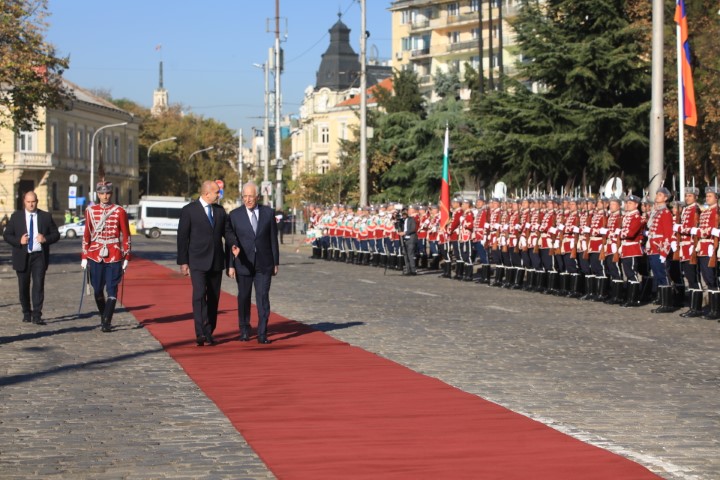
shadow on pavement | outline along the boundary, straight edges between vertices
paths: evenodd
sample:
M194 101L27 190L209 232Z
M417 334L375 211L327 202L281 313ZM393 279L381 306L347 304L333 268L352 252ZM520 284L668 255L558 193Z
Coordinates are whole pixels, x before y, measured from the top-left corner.
M79 333L97 329L100 325L91 325L93 326L70 327L53 330L42 330L37 332L27 333L11 336L4 336L0 337L0 345L21 341L37 339L57 335L71 333Z
M269 335L273 341L282 341L319 331L324 332L354 327L365 324L358 321L343 323L323 322L312 324L306 324L294 321L286 321L288 322L274 323L268 327ZM279 334L285 336L275 336Z

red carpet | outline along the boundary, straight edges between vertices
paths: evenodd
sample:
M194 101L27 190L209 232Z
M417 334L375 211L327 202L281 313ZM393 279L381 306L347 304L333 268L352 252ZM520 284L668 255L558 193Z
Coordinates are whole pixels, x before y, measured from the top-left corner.
M128 271L124 295L125 305L225 414L277 477L284 479L461 479L642 479L659 477L632 461L584 443L495 404L442 383L278 315L271 315L269 331L272 345L237 342L237 310L234 297L223 293L217 336L221 343L214 347L195 347L192 322L190 281L179 273L138 258Z

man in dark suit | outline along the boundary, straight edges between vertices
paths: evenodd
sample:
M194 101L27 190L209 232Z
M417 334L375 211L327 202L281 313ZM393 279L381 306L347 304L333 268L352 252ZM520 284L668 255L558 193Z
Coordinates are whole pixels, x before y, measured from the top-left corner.
M228 273L231 278L236 278L238 285L238 309L241 341L248 341L250 334L250 312L252 287L255 286L258 315L258 328L257 337L258 343L265 344L272 343L267 337L267 324L270 311L269 294L272 276L278 273L279 258L278 233L274 210L270 207L258 205L258 186L253 183L248 183L243 186L242 195L244 205L230 212L225 244L231 249L233 256Z
M403 275L416 275L415 255L417 242L417 223L415 218L413 215L409 215L407 208L403 208L401 213L402 221L402 233L401 231L403 246L404 244L403 252L405 263L403 271Z
M35 192L31 191L24 194L24 209L13 213L3 233L3 239L12 246L12 265L17 274L19 287L19 296L23 314L23 322L31 322L38 325L46 325L42 318L42 311L44 300L44 288L45 276L49 263L49 245L58 241L60 237L57 227L49 213L41 210L37 209L38 200ZM32 280L32 298L29 292Z
M193 290L192 303L197 346L214 345L215 341L212 335L216 326L219 300L221 290L222 274L227 262L223 238L226 227L227 216L225 210L216 203L219 197L219 187L215 181L205 181L202 185L199 199L190 203L182 208L178 227L177 244L177 262L183 275L190 275Z

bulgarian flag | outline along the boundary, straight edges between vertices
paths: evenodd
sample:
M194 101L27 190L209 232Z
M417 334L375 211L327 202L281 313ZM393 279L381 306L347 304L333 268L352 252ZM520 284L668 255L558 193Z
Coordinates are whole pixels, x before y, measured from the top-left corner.
M674 20L677 25L678 45L678 75L679 99L678 103L680 107L679 116L687 126L696 126L697 122L697 114L694 90L690 59L690 49L688 39L688 27L684 0L676 0L676 7Z
M446 125L444 141L443 166L442 172L441 189L439 205L440 209L440 226L444 228L450 218L449 210L450 200L450 186L449 163L449 126Z

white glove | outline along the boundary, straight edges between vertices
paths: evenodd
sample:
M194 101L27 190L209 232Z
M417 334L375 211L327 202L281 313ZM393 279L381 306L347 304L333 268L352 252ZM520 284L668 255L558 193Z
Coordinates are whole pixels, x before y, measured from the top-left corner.
M659 259L662 264L664 264L666 260L666 257L662 255L659 255Z
M588 246L586 241L582 241L581 243L583 252L584 251L587 251L588 247L587 249Z
M714 251L714 246L711 244L708 249L708 257L713 257Z
M585 228L584 226L582 232L586 234L591 232L591 228L586 226Z
M525 228L528 229L532 226L531 225L529 222L525 224Z
M502 225L502 231L507 231L508 229L508 225Z
M554 235L555 234L556 234L558 230L556 229L558 228L552 227L550 228L549 229L549 233Z
M525 237L520 237L519 244L519 245L521 248L525 248L527 245L527 241Z
M500 238L500 242L501 246L503 246L507 245L507 243L506 236L505 238L504 236Z
M606 235L608 233L608 229L606 228L601 228L600 227L599 232L602 235Z
M620 228L616 228L614 232L615 235L620 235L621 231L621 229Z
M521 229L521 225L519 224L517 224L514 226L515 230L519 231Z
M573 250L575 248L575 244L574 240L571 240L570 243L570 250Z
M493 229L497 230L500 229L500 225L499 223L495 223L494 225L493 223Z
M676 241L672 241L674 242L671 242L671 248L673 251L677 251L677 249L678 245Z
M697 227L693 227L691 230L691 235L696 235L698 231L698 228Z
M673 229L674 232L678 232L680 230L681 226L680 224L674 224Z
M553 247L553 248L557 250L558 248L559 250L560 244L559 240L555 240Z
M490 227L489 223L485 223L484 225L484 229L488 229Z
M87 259L82 259L81 262L81 269L84 270L86 269L87 265Z
M617 253L617 245L616 243L612 243L611 246L611 250L613 254Z
M573 226L572 232L576 234L580 233L580 231L579 227L575 226L574 228ZM589 230L589 228L585 227L586 228Z
M122 266L122 270L125 271L127 269L128 265L128 263L129 263L127 259L124 259Z
M713 228L711 231L711 233L713 236L720 237L720 229L716 228Z
M560 230L564 230L565 229L565 225L563 224L558 224L557 228Z

